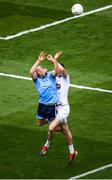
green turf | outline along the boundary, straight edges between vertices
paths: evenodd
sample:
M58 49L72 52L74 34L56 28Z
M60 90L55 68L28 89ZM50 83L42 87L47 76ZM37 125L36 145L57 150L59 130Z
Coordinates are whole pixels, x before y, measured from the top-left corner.
M14 179L19 178L24 179L28 178L43 179L66 179L100 167L112 163L111 153L112 151L112 125L111 121L112 113L112 95L108 93L70 88L69 99L71 111L68 121L70 128L72 132L75 145L79 152L79 155L74 163L70 166L68 166L68 151L64 137L61 133L56 134L46 158L41 158L39 153L41 147L46 140L47 130L47 126L43 127L36 127L35 117L38 99L36 91L32 81L19 80L0 76L0 178L3 179L7 178ZM63 55L61 60L66 66L71 78L71 83L75 84L112 90L112 60L111 56L112 42L111 43L112 35L112 25L111 21L112 17L112 10L111 9L80 18L37 32L31 33L9 41L0 40L0 72L29 76L29 72L30 68L38 56L38 53L42 50L53 54L59 50L63 50ZM10 0L0 0L0 36L4 36L16 33L26 29L38 27L38 26L71 16L72 16L70 9L74 1L70 0L57 0L59 1L51 0L31 0L33 1L17 0L14 1ZM84 1L80 1L85 8L85 11L105 6L111 3L110 0L104 0L100 1L92 0ZM112 177L112 173L111 169L107 169L107 170L86 176L87 179L108 179ZM52 65L47 60L42 64L49 69L52 69Z

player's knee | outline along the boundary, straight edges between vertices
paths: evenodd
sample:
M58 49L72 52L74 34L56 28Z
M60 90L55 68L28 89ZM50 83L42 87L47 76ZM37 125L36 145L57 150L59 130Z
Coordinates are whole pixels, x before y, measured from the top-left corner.
M43 126L43 122L39 121L37 121L37 126Z
M53 128L49 126L49 132L52 133L53 133L54 129Z
M38 126L40 127L44 125L43 124L39 124L38 122Z

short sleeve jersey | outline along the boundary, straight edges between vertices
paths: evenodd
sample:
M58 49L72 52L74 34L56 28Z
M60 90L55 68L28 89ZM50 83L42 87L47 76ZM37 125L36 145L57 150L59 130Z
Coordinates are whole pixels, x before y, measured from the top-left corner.
M45 104L47 105L52 104L56 104L57 102L57 96L56 81L56 77L54 76L49 72L48 71L44 77L37 77L37 79L33 80L37 90L39 94L39 103Z

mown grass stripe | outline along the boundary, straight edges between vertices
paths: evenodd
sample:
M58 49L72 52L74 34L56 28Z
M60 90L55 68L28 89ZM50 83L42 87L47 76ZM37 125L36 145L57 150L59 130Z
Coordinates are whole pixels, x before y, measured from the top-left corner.
M80 89L84 89L97 91L109 93L112 93L112 90L108 90L99 88L95 88L84 86L72 84L70 84L70 87L72 87ZM22 76L9 74L1 73L0 72L0 76L9 77L18 79L29 80L33 80L29 77L26 77Z
M36 28L27 30L17 33L17 34L4 37L0 37L1 40L8 40L16 38L29 33L38 31L42 30L46 28L50 28L49 27L57 25L68 21L71 20L82 17L92 14L98 12L111 8L112 8L112 5L108 5L108 6L103 7L93 10L92 10L88 12L83 13L80 15L74 16L67 18L57 21L56 21L52 23L41 26Z
M111 168L112 166L112 164L108 164L108 165L103 166L93 170L89 171L85 173L83 173L81 174L70 178L69 180L73 180L84 177L91 174L104 170L108 168Z

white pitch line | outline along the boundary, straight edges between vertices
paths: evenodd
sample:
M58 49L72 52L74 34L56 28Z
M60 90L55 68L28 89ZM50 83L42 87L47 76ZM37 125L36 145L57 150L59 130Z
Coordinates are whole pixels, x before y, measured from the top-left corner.
M28 80L32 80L32 78L23 76L16 75L3 73L0 73L0 76L9 77L19 79Z
M70 84L70 87L72 87L80 89L84 89L97 91L109 93L112 93L112 90L108 90L99 88L95 88L84 86L72 84ZM19 79L28 80L32 80L32 78L28 77L21 76L17 75L8 74L4 73L0 73L0 76L9 77Z
M99 88L95 88L84 86L78 85L70 84L70 87L73 87L81 89L85 89L89 90L98 91L105 92L112 93L112 90L108 90Z
M0 37L1 40L8 40L13 39L26 34L33 32L39 31L43 29L48 28L52 26L54 26L68 21L71 20L82 17L92 14L98 12L111 8L112 8L112 4L104 7L89 11L89 12L82 13L81 15L74 16L60 20L52 23L41 26L36 28L23 31L18 33L14 35L10 35L5 37Z
M103 166L93 170L87 172L76 176L70 178L69 180L73 180L84 177L91 174L104 170L108 168L111 168L112 166L112 164L108 164L108 165Z

